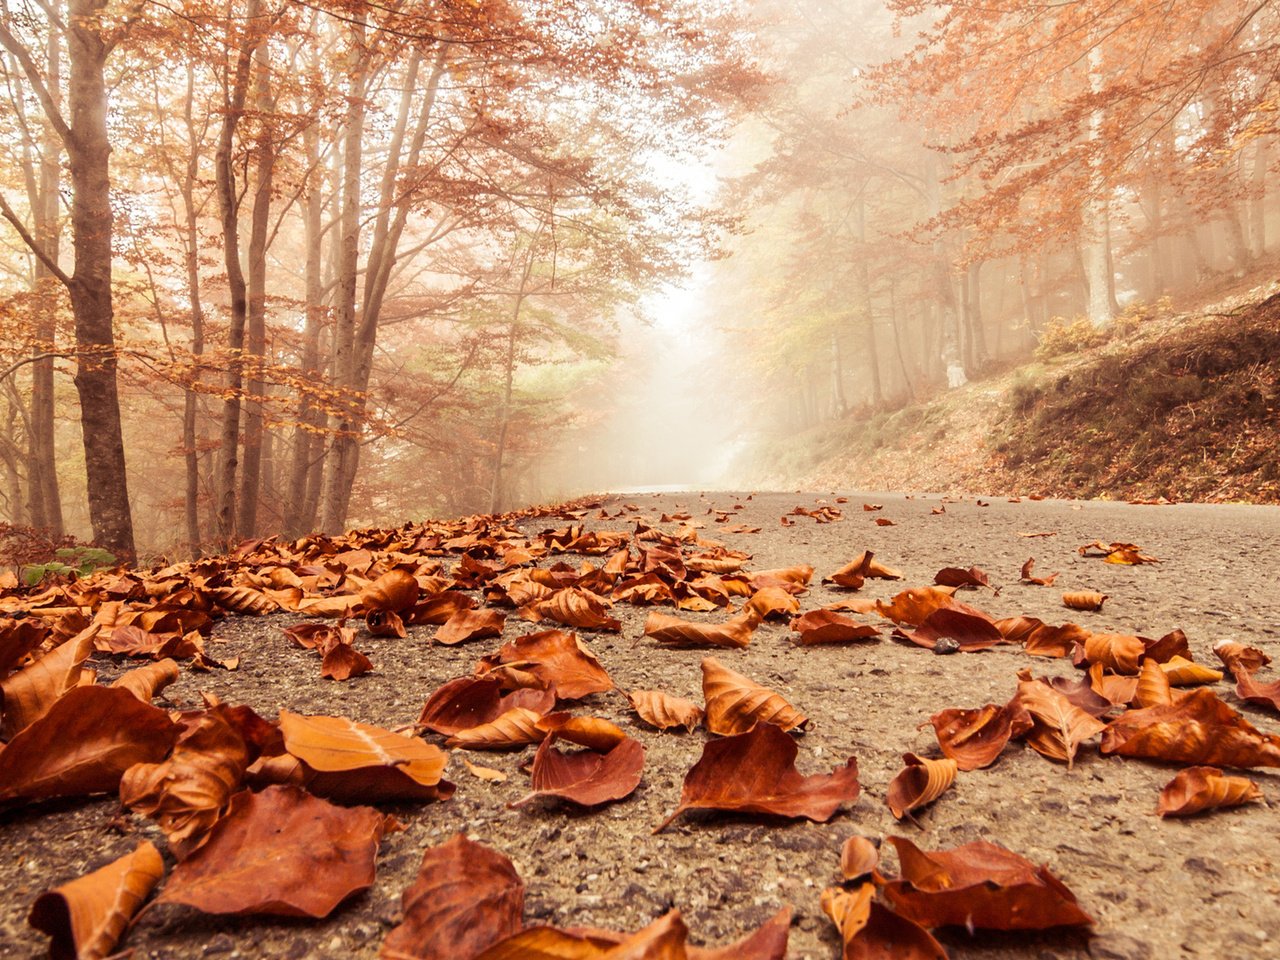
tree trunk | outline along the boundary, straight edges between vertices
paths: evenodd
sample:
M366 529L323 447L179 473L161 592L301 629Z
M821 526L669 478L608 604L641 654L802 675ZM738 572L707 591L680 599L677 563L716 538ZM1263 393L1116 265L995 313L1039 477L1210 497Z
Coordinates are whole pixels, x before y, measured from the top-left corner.
M69 287L80 359L74 380L80 402L90 520L95 541L125 563L136 559L118 393L111 282L113 217L110 200L109 155L105 63L110 51L101 38L98 25L106 7L106 0L70 0L68 45L70 126L66 141L72 190L71 217L76 268Z
M1103 108L1097 107L1090 112L1088 127L1088 140L1094 147L1094 154L1090 159L1090 173L1087 196L1083 206L1081 248L1081 257L1087 289L1086 316L1095 327L1105 327L1113 321L1111 278L1109 274L1110 259L1107 242L1107 224L1108 206L1106 194L1107 184L1100 157L1103 119ZM1101 47L1095 42L1088 52L1088 78L1091 92L1097 96L1102 89Z
M199 411L199 385L204 347L204 321L199 274L200 236L195 190L199 174L199 151L193 113L195 86L195 71L189 64L187 72L187 95L184 111L189 151L180 190L184 207L186 230L184 248L188 298L191 306L193 368L190 382L184 390L183 424L183 442L185 477L184 510L188 546L193 556L199 556L202 550L202 537L199 514L201 481L197 424Z
M30 409L29 453L31 474L29 484L32 525L47 529L52 537L61 538L64 529L56 462L55 424L54 361L52 357L42 357L32 362L32 391ZM36 240L54 261L58 259L60 247L59 201L61 141L47 116L42 124L38 188L31 200ZM35 353L53 353L56 349L56 323L58 307L57 280L42 260L34 260L33 286L36 294ZM58 30L50 29L47 50L47 84L56 106L61 100L61 47Z
M239 198L235 182L233 149L237 127L243 114L254 50L259 34L242 37L215 156L215 177L223 237L230 306L226 391L223 408L216 500L218 534L224 545L229 545L236 530L236 485L240 421L243 387L243 354L247 309L247 291L239 253ZM244 21L255 31L260 9L260 0L248 0Z
M250 372L245 407L245 421L237 530L238 538L250 538L258 535L258 511L261 488L261 470L264 424L263 397L267 388L262 374L265 357L266 256L276 147L270 119L275 109L268 44L262 42L255 51L256 69L254 106L258 115L256 151L255 188L248 249L247 318Z
M1250 176L1250 197L1248 205L1249 225L1249 245L1253 259L1265 257L1267 244L1266 235L1266 209L1268 150L1268 138L1259 136L1255 141L1252 166Z

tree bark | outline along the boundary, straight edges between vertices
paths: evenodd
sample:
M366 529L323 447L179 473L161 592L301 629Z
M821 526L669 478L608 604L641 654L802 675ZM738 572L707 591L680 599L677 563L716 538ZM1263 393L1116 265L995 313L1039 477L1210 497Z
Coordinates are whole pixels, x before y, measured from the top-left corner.
M136 559L118 392L111 281L113 215L111 210L105 64L110 51L100 35L99 21L106 7L106 0L70 0L68 45L70 126L66 140L72 190L71 216L75 265L70 290L78 350L83 351L74 380L80 402L90 520L95 541L125 563Z

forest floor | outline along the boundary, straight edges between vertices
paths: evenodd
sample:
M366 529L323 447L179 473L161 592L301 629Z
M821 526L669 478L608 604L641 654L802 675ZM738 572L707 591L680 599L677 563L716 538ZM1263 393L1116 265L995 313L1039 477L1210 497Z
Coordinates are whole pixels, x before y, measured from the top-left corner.
M883 489L1002 495L1022 494L1123 500L1164 498L1177 501L1280 503L1280 283L1236 290L1190 312L1135 311L1122 317L1108 336L1098 338L1085 322L1057 333L1058 352L899 409L852 416L767 445L751 454L757 465L748 482L774 487Z
M948 657L888 639L842 646L798 647L785 623L765 622L743 650L667 649L642 634L647 609L617 603L620 633L578 631L621 690L655 688L702 703L699 662L707 654L784 696L813 720L799 740L801 773L827 772L856 755L863 792L827 824L705 812L686 813L660 834L650 832L677 806L683 778L710 737L705 733L659 733L641 724L618 691L590 696L575 710L610 719L645 746L643 782L627 799L591 811L544 799L515 810L506 805L527 793L531 750L468 755L470 760L506 774L504 783L479 779L454 754L446 774L458 790L447 802L385 805L407 828L384 839L375 884L321 922L208 916L171 904L148 911L124 942L137 958L374 958L426 849L461 832L509 856L527 885L526 922L636 930L673 906L680 908L696 942L721 944L747 933L785 905L794 911L789 957L838 958L840 939L818 905L821 889L839 882L840 845L851 836L906 836L928 851L985 838L1050 867L1097 922L1091 934L1061 929L1040 933L938 932L951 957L990 960L1163 960L1170 957L1259 958L1280 955L1280 834L1274 827L1280 775L1252 770L1266 800L1184 820L1155 816L1156 798L1176 767L1104 755L1086 745L1071 770L1013 742L990 768L966 773L913 824L892 818L884 795L906 752L938 755L928 718L942 709L1008 701L1024 668L1039 676L1078 676L1068 660L1035 657L1007 645ZM688 493L603 499L582 522L599 529L629 529L642 519L672 533L660 515L687 512L704 536L750 554L749 571L809 563L817 570L802 610L848 598L850 593L818 582L864 550L905 573L904 581L869 580L855 596L887 599L905 587L931 583L940 567L978 565L1003 590L964 591L965 601L995 616L1024 615L1153 638L1182 627L1197 661L1218 666L1210 646L1227 637L1280 655L1280 608L1274 585L1280 562L1280 510L1271 507L990 500L851 493L834 523L785 514L838 502L826 493ZM413 723L429 693L448 679L471 673L478 658L514 637L546 628L509 616L503 638L449 646L430 643L435 627L410 627L408 639L355 638L376 669L343 683L321 679L316 653L296 647L281 633L298 615L232 616L215 623L208 651L217 658L240 657L238 670L183 674L160 698L161 705L192 709L206 692L272 719L281 708L395 727ZM0 958L42 956L47 940L25 924L35 896L131 850L143 836L164 843L156 827L109 798L29 804L0 815ZM1134 542L1162 563L1121 567L1078 555L1078 546L1097 540ZM1100 613L1067 611L1060 597L1068 590L1095 590L1110 596ZM1263 731L1280 731L1279 718L1238 702L1226 680L1214 687ZM1019 584L1019 568L1034 555L1037 574L1061 573L1052 588ZM122 669L118 660L98 655L93 665L104 682ZM525 536L559 525L553 516L519 522ZM712 509L760 532L728 532ZM721 623L724 613L684 615Z

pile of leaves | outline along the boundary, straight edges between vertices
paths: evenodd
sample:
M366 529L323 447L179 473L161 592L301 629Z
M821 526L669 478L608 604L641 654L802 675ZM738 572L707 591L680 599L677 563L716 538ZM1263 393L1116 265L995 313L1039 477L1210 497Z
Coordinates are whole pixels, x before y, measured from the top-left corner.
M1014 739L1067 768L1086 750L1183 766L1154 802L1164 816L1183 816L1258 800L1258 785L1221 768L1280 767L1280 737L1258 730L1212 688L1225 674L1194 661L1180 629L1156 638L1108 633L1021 616L994 618L956 595L996 589L982 569L952 567L883 601L856 596L869 579L898 580L904 575L865 551L823 579L848 594L836 603L805 609L813 567L750 570L750 556L706 537L687 513L646 521L636 506L582 502L565 507L283 542L254 540L228 556L140 571L119 569L33 591L14 588L0 595L0 803L11 806L111 792L129 814L152 819L166 838L37 897L29 921L50 935L55 956L112 955L141 911L175 903L204 913L322 918L373 881L380 842L401 824L377 805L446 802L455 794L445 750L530 750L528 794L511 805L551 801L589 812L626 800L644 779L645 743L583 707L586 699L615 689L610 673L580 633L620 631L615 604L652 607L642 631L655 646L703 647L701 704L656 689L624 691L639 720L656 731L706 729L702 750L656 833L690 810L827 822L861 795L857 759L850 756L829 772L803 776L795 766L808 716L780 693L726 666L718 657L748 645L765 619L786 621L798 646L883 642L883 632L926 655L967 654L1006 644L1034 657L1068 658L1081 670L1079 680L1041 679L1029 667L1012 676L1006 702L950 706L928 718L937 738L936 757L909 753L883 794L894 817L910 825L921 809L944 800L969 771L992 766ZM837 853L846 883L821 895L849 958L893 955L911 960L947 955L930 931L955 925L1011 931L1090 926L1093 919L1052 871L988 841L927 852L905 837L891 836L898 874L881 870L878 838L856 838ZM435 641L446 644L498 641L467 672L440 685L402 726L390 730L343 717L280 712L275 718L209 696L197 707L164 710L151 702L183 671L236 669L205 648L216 619L281 611L310 617L286 630L288 641L316 651L318 670L338 683L373 668L357 645L362 634L404 638L410 625L436 624ZM381 946L386 957L785 957L790 912L784 910L740 943L713 951L688 944L689 931L675 909L636 932L525 925L522 882L506 856L460 837L426 851L419 877L403 894L403 919ZM1270 662L1262 650L1222 643L1215 649L1242 700L1280 711L1280 682L1256 678ZM1079 551L1112 564L1158 563L1136 544L1095 542ZM91 654L141 662L106 686L85 665ZM785 516L836 523L842 512L831 506ZM757 529L735 522L736 505L711 521L743 533ZM516 525L541 519L558 523L529 536ZM1027 561L1024 582L1049 587L1054 577L1033 578ZM515 620L535 626L502 642ZM480 780L503 774L465 762Z

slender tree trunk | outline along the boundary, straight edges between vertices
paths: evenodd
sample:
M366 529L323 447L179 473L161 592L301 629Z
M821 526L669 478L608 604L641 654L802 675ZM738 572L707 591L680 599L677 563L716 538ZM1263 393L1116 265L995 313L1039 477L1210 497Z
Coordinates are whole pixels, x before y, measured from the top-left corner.
M223 408L216 501L218 535L224 544L229 544L236 531L236 479L239 465L238 454L243 387L243 355L247 309L247 290L239 251L239 198L235 180L233 149L236 131L244 110L254 49L260 37L255 32L242 38L231 86L226 98L226 107L215 157L215 177L223 237L230 306L226 392ZM260 0L248 0L244 19L252 32L257 29L256 20L260 12Z
M256 154L255 187L248 252L247 313L247 341L250 370L245 408L243 463L241 472L237 532L239 538L250 538L258 535L258 511L261 488L261 467L264 427L263 397L266 391L262 368L265 358L266 259L276 146L269 118L275 110L268 45L263 43L256 49L255 108L258 115Z
M1090 173L1087 197L1084 205L1081 244L1081 257L1088 294L1086 316L1095 327L1105 327L1113 321L1110 263L1107 241L1107 185L1101 158L1102 125L1104 117L1102 108L1098 107L1089 112L1088 139L1096 152L1090 159ZM1088 52L1088 78L1091 92L1097 95L1102 91L1101 47L1095 42Z
M896 355L901 375L908 399L914 401L917 396L905 359L902 343L901 332L901 320L897 309L896 282L894 274L890 272L889 279L889 311Z
M66 141L72 190L71 216L75 262L70 291L78 349L83 352L74 380L80 401L90 520L95 541L125 563L136 558L118 392L111 281L113 215L111 210L105 64L110 51L101 38L98 25L106 7L106 0L70 0L68 41L70 129Z
M857 318L866 352L866 361L868 370L872 405L878 408L884 404L884 394L880 368L880 360L874 322L871 279L868 258L860 254L855 265L858 304ZM858 195L855 206L855 238L861 251L866 249L866 218L865 191Z
M512 411L514 376L516 364L516 353L519 337L520 314L526 298L528 286L534 264L538 238L536 234L531 244L516 294L508 329L504 370L504 389L502 403L499 411L498 430L493 461L488 513L496 514L501 504L501 495L504 461Z
M1248 204L1249 228L1249 247L1254 260L1265 256L1267 246L1266 223L1266 207L1268 155L1268 137L1259 137L1255 140L1250 177L1250 198Z
M202 537L199 513L201 481L198 433L199 398L198 385L201 379L201 364L205 346L204 319L200 287L199 260L200 245L198 216L195 193L199 172L199 151L193 113L195 86L195 71L189 64L187 71L187 95L184 111L184 119L188 135L188 156L180 190L184 207L186 231L184 247L188 299L191 305L191 321L192 329L191 350L193 361L191 381L184 391L183 422L183 442L185 475L184 514L189 548L194 557L202 553Z
M339 533L345 526L359 451L360 407L351 387L355 380L356 359L355 352L356 300L361 210L360 196L365 108L364 102L368 63L365 53L365 23L359 19L352 27L352 42L349 69L351 78L344 134L344 156L340 255L337 267L337 292L334 361L336 385L350 392L342 401L343 413L335 419L332 443L326 463L326 472L321 507L321 529L328 533Z
M322 300L323 174L319 166L319 132L313 125L304 130L304 141L311 181L306 199L304 218L305 232L305 314L301 367L304 377L313 384L320 381L320 339L325 310ZM313 402L309 392L304 392L300 399L297 424L295 428L287 488L283 528L287 536L296 537L307 531L314 520L314 513L307 515L307 479L319 470L314 462L323 446L320 434L324 415Z
M973 371L981 370L989 364L990 357L987 344L981 304L981 261L974 261L968 265L966 276L966 295L965 314L970 363Z
M56 462L54 364L53 357L41 357L32 363L32 391L30 409L30 490L32 525L47 529L53 537L60 538L63 533L63 520ZM42 126L37 194L31 198L36 239L55 262L60 251L59 196L62 145L52 124L46 116ZM36 295L36 354L56 351L56 324L58 308L58 282L46 265L36 257L33 278ZM46 56L47 67L46 82L55 105L61 104L61 45L59 31L50 28Z

